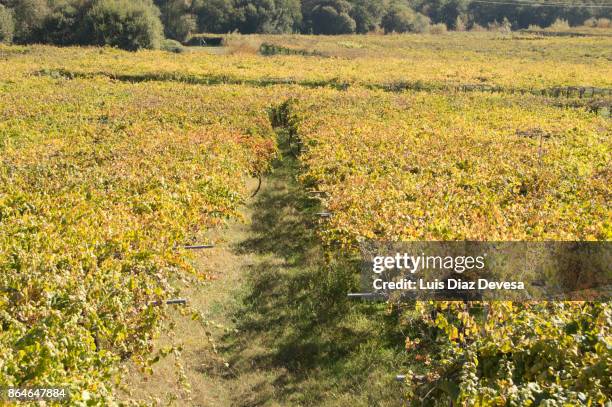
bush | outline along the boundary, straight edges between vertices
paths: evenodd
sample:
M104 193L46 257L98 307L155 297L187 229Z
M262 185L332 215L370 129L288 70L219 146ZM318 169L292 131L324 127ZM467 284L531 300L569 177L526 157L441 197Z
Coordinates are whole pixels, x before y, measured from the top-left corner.
M500 23L496 21L493 22L488 24L488 29L489 31L505 33L510 33L512 30L512 26L509 20L505 17L504 17L503 21Z
M568 21L560 18L557 18L554 23L549 26L548 29L555 30L566 30L570 28Z
M433 24L429 29L429 32L432 34L443 34L447 32L447 28L445 24L443 23Z
M13 39L14 31L15 28L13 18L12 12L0 4L0 43L11 43Z
M474 23L470 29L470 31L475 32L482 32L487 30L482 26L476 23Z
M464 15L460 15L456 17L455 26L455 30L458 31L466 31L467 27L468 18Z
M409 7L402 5L395 5L382 17L381 25L385 32L385 33L398 32L396 33L413 32L425 32L429 30L430 21L428 17L414 11Z
M97 0L85 17L85 31L89 37L86 42L93 45L108 45L132 51L144 48L159 49L163 36L163 29L159 11L150 0Z
M223 44L226 48L228 54L234 55L239 54L247 54L254 55L258 54L261 45L261 41L258 37L247 35L243 35L237 32L224 36Z
M610 28L611 26L611 20L607 18L600 18L597 20L596 27L599 28Z
M412 31L419 33L423 33L428 31L430 27L430 22L431 22L430 18L420 13L415 13L415 19L412 25Z
M161 44L161 49L164 51L176 53L181 53L185 51L185 49L180 42L170 39L164 39Z
M583 26L589 27L593 28L597 26L597 19L593 17L590 18L584 21Z

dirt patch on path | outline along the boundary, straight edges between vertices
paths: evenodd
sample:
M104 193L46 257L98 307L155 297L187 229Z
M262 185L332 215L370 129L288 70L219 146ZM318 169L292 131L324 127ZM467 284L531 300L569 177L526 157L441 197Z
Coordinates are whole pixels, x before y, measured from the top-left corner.
M158 351L173 344L181 349L180 354L169 354L153 365L151 374L141 372L137 367L130 364L121 393L128 398L150 405L231 406L237 389L228 385L236 376L224 357L217 349L224 334L235 333L235 322L233 314L245 292L245 276L258 260L256 255L242 252L239 247L252 236L251 227L252 208L248 205L242 210L243 222L234 221L226 228L211 232L208 236L216 245L197 254L195 261L196 268L209 274L211 279L200 286L181 283L181 296L187 299L191 308L200 312L208 326L192 319L190 314L177 307L170 309L170 319L159 338L155 341L154 350ZM257 180L252 180L249 185L254 191L257 186Z

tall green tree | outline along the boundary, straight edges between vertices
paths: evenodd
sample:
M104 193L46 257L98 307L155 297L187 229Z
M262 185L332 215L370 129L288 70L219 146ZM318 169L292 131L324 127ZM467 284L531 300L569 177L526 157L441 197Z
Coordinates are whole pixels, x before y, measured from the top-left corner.
M301 22L301 12L299 0L236 0L235 7L234 27L244 34L255 33L285 33L292 32L298 28Z
M275 10L273 18L273 32L278 33L298 32L302 23L301 0L275 0Z
M356 24L355 32L362 34L375 30L379 25L383 14L385 10L385 5L382 0L351 0L352 7L349 14Z
M196 16L197 26L198 32L219 33L226 33L234 29L233 24L235 17L235 10L233 0L195 0L193 4L193 9Z
M398 33L413 32L424 32L428 29L430 22L428 17L415 11L404 3L396 2L391 5L385 15L382 17L381 26L384 29L385 33L390 33L394 32Z
M11 43L13 39L14 31L14 23L12 10L11 10L0 4L0 43Z
M44 21L50 12L50 8L47 0L15 0L10 3L12 6L15 22L15 40L19 42L30 42L34 40L33 36L41 28Z
M67 45L83 43L87 41L88 33L83 31L82 24L86 13L91 5L91 1L87 0L52 0L49 4L50 10L40 24L32 33L31 40L36 42L49 43L59 45Z
M435 23L444 23L449 29L455 29L457 18L462 15L466 14L468 7L469 0L418 0L413 2L414 9L427 16Z
M342 0L304 0L302 4L302 10L305 22L303 27L304 31L316 34L347 34L355 32L357 25L355 21L351 16L352 5L348 1Z
M164 26L164 32L166 37L182 42L188 39L191 34L197 30L196 15L192 13L193 9L193 4L191 0L156 0L155 3L160 10L161 14L161 20Z
M163 35L163 27L161 22L159 9L155 6L151 0L95 0L93 5L84 18L84 29L88 36L86 42L93 45L107 45L133 51L145 48L159 48Z
M589 18L612 18L612 9L587 6L605 5L607 0L574 0L572 7L558 6L541 7L525 2L518 4L503 2L482 3L471 0L131 0L0 0L0 41L14 41L20 43L42 42L61 45L80 44L106 44L130 48L155 47L162 35L183 42L194 32L224 33L237 30L243 33L286 33L300 31L304 33L329 34L367 33L381 26L388 32L425 31L429 25L426 15L436 23L443 23L451 29L468 28L476 23L484 26L496 22L509 21L513 28L525 28L533 24L546 27L558 19L568 20L571 25L579 25Z
M530 25L538 25L542 27L546 27L552 24L556 19L563 19L568 21L572 25L580 25L587 19L593 17L595 18L602 17L612 18L612 9L603 7L588 7L591 6L601 6L610 3L605 0L575 0L571 2L572 7L556 6L552 4L546 7L542 7L529 2L520 5L514 4L508 4L507 2L491 3L470 2L468 6L468 13L471 17L473 22L483 25L496 21L501 22L506 17L512 24L513 28L526 28Z

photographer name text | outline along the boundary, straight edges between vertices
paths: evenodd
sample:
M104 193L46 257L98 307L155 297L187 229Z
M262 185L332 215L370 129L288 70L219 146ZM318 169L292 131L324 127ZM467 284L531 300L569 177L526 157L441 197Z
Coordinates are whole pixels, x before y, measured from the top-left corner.
M476 281L464 281L460 279L448 279L443 281L439 280L428 281L423 279L413 280L403 279L399 281L385 281L382 279L375 279L373 282L374 289L379 290L524 290L526 285L521 281L490 281L486 279L479 279Z

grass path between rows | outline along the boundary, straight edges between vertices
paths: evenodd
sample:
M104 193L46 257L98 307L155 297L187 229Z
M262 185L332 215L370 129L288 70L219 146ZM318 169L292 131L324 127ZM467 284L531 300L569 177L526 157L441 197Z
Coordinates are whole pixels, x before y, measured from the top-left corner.
M398 388L389 373L401 367L393 352L385 351L390 343L402 345L402 339L385 335L382 344L380 334L393 324L370 305L357 309L346 300L346 293L351 290L352 279L341 271L330 272L323 264L323 254L315 234L317 218L313 214L319 210L318 202L309 199L297 182L298 162L285 148L283 158L275 161L272 172L264 179L259 193L249 201L243 210L244 222L232 222L227 228L216 231L209 237L218 244L216 248L201 252L196 266L213 276L203 287L187 287L182 294L212 324L207 328L172 309L173 328L156 341L156 349L171 343L182 346L181 356L170 355L153 365L153 375L144 375L133 368L123 386L130 389L130 398L156 405L199 406L284 406L288 405L333 406L399 405ZM252 181L250 186L254 191L258 182ZM189 391L180 383L188 382Z

